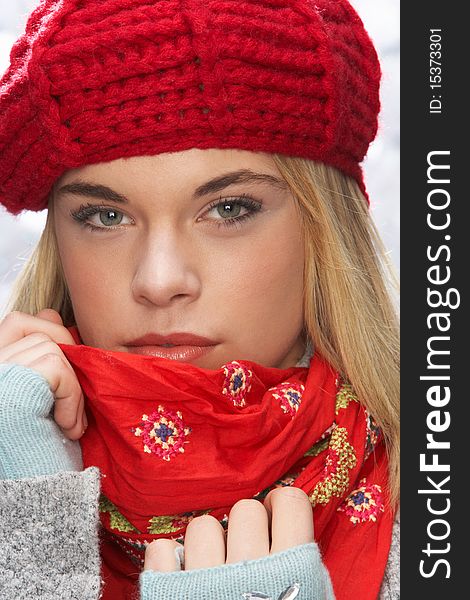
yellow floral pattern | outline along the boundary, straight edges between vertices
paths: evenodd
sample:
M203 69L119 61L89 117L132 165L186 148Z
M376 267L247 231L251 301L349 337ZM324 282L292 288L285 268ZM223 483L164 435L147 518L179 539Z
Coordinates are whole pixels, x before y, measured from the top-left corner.
M110 528L118 531L125 532L131 532L140 533L140 531L136 528L120 513L115 505L105 496L101 493L99 504L99 508L100 512L107 513L109 514L110 522Z
M335 415L337 415L340 409L346 409L351 401L359 402L357 396L353 388L350 384L343 382L336 395Z
M315 486L312 492L309 496L313 506L328 503L333 496L337 497L341 497L349 486L349 471L355 467L357 460L354 448L348 441L348 434L346 428L340 427L336 427L331 436L324 471L324 477Z
M207 514L211 511L197 511L180 515L156 516L152 517L149 521L150 525L147 529L150 534L165 534L177 532L187 525L194 517Z

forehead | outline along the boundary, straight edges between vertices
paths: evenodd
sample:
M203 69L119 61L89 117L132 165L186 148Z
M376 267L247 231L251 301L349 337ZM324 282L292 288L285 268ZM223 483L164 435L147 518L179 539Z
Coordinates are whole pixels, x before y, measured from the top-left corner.
M233 171L245 169L268 174L282 178L270 154L233 149L194 149L178 152L164 153L153 156L142 156L115 160L110 162L93 164L70 170L63 174L56 184L56 188L79 179L96 181L108 185L130 184L139 187L165 187L177 191L187 186L192 187L216 176Z

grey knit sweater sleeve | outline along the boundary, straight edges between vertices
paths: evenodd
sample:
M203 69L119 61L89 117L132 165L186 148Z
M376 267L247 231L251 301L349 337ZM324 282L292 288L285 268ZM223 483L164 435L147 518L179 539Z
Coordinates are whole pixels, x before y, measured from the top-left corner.
M98 501L100 480L97 468L90 468L82 472L64 472L52 475L16 480L0 480L0 598L20 600L95 600L99 598L101 584L98 536Z

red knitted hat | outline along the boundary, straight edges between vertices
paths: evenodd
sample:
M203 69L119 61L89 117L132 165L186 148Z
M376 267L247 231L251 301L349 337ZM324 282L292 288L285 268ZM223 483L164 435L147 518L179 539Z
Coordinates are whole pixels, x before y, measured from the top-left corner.
M231 148L277 153L322 161L357 179L364 191L361 163L378 127L380 67L374 47L357 14L346 0L43 0L28 21L25 33L12 48L11 65L0 83L0 202L12 213L45 208L51 187L64 171L84 165L138 155L149 155L195 148Z

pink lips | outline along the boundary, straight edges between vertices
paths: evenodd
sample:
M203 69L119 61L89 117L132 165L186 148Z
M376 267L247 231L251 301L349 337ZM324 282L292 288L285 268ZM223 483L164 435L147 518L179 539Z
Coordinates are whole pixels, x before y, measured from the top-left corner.
M167 335L149 334L125 344L131 353L166 358L183 362L189 362L203 356L212 350L219 342L189 333L175 333ZM167 348L165 344L172 344Z

